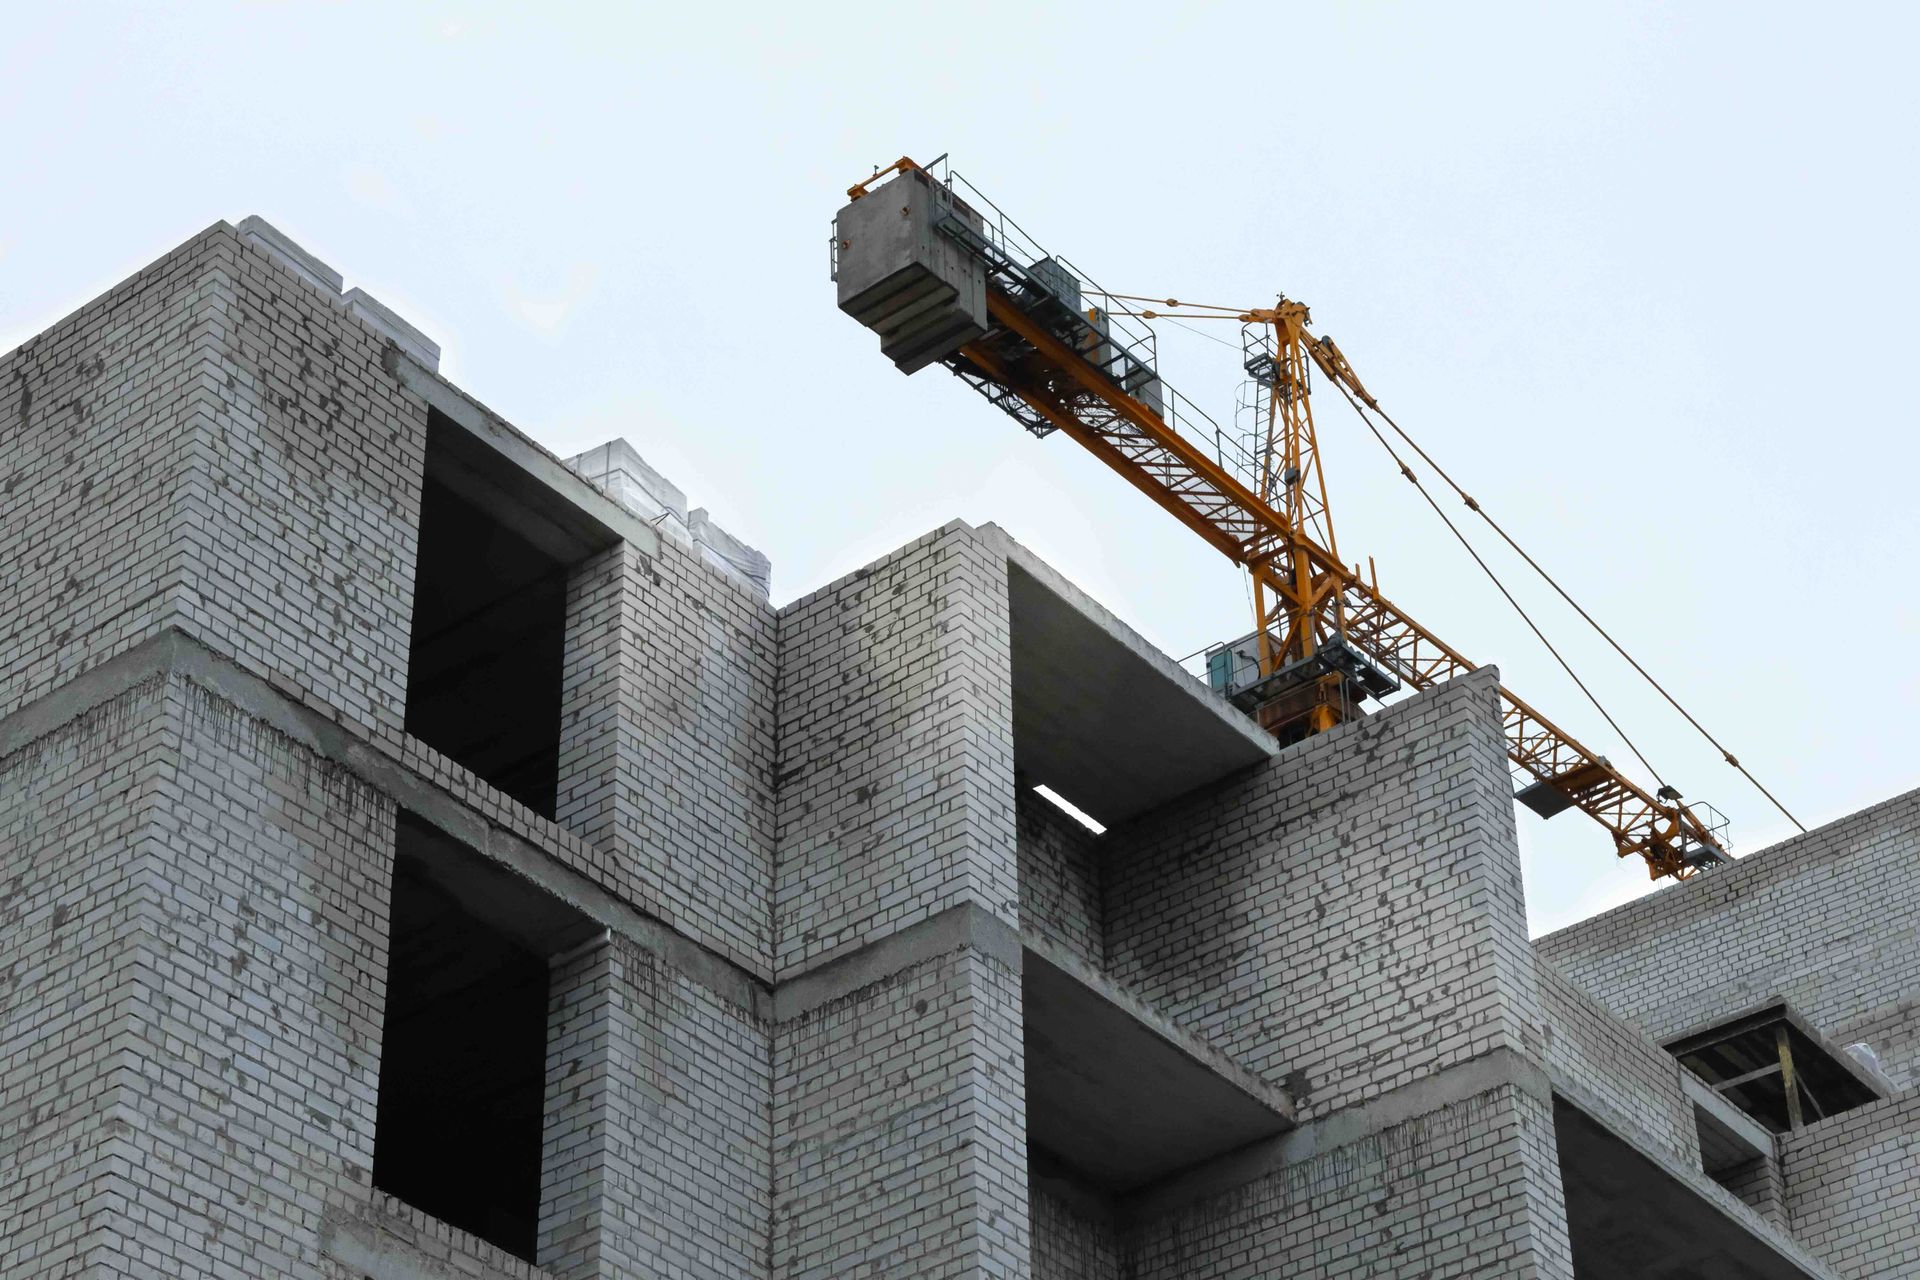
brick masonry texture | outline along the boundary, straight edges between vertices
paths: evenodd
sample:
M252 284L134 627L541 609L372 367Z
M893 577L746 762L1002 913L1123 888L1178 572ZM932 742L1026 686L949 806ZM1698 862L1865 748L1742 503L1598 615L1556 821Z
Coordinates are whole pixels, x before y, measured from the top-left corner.
M1569 1280L1574 1276L1557 1173L1551 1176L1555 1150L1551 1110L1544 1102L1510 1088L1501 1088L1297 1165L1138 1231L1130 1249L1128 1280L1261 1276L1533 1277Z
M1489 670L1300 745L1253 773L1170 805L1107 835L1107 965L1113 978L1295 1097L1303 1119L1322 1115L1501 1047L1522 1048L1522 1026L1537 1024L1517 859L1498 721L1492 710L1496 675Z
M0 1224L0 1274L72 1275L125 1249L132 1135L125 1104L128 1068L122 1047L131 1031L133 994L120 981L137 952L156 885L139 862L159 784L170 771L168 743L154 731L164 716L164 685L156 679L118 702L100 708L0 761Z
M1110 1210L1104 1218L1084 1212L1060 1198L1037 1188L1031 1190L1031 1264L1033 1280L1121 1280L1126 1259L1125 1244L1110 1222Z
M973 530L957 522L820 591L792 603L781 612L778 759L779 863L776 886L776 972L783 978L962 902L975 902L1017 926L1017 861L1013 809L1011 681L1005 558Z
M1875 1280L1920 1275L1920 1116L1920 1093L1909 1092L1811 1126L1781 1140L1788 1215L1793 1233L1844 1275Z
M1551 1070L1580 1090L1582 1108L1600 1114L1616 1128L1626 1125L1666 1151L1686 1168L1700 1167L1699 1136L1692 1105L1682 1088L1679 1063L1654 1043L1619 1020L1550 966L1538 966L1546 1005L1546 1062Z
M184 629L369 736L399 740L426 410L381 367L386 341L348 316L340 305L219 224L0 362L0 419L9 425L0 562L27 567L0 580L4 668L0 714L16 709L62 680L169 626Z
M559 821L605 852L624 895L766 979L772 977L771 929L775 831L773 804L776 614L760 596L664 539L651 557L623 542L576 569L568 586L568 645L564 675Z
M823 1280L827 1277L1023 1277L1029 1274L1029 1204L1026 1178L1024 1088L1018 976L990 957L967 948L905 970L779 1026L775 1040L773 1276L778 1280Z
M1538 941L1539 952L1616 1013L1662 1039L1782 995L1826 1036L1840 1046L1863 1038L1874 1045L1889 1076L1903 1088L1920 1083L1920 930L1920 792L1911 792L1739 860L1736 864L1550 935Z
M8 1275L126 1274L323 1275L317 1231L330 1192L370 1184L392 804L185 681L152 680L20 753L32 797L6 793L8 822L58 822L9 841L9 882L30 906L25 927L9 926L8 1041L6 1098L39 1115L23 1131L12 1126L0 1167L9 1200ZM95 975L75 988L68 968Z
M570 1280L658 1273L752 1275L763 1265L769 1250L771 1099L769 1038L767 1026L725 1005L650 954L620 939L602 940L554 966L551 989L540 1261L553 1275Z
M1021 927L1053 941L1097 970L1105 966L1101 862L1102 847L1088 831L1030 789L1022 787L1016 799Z

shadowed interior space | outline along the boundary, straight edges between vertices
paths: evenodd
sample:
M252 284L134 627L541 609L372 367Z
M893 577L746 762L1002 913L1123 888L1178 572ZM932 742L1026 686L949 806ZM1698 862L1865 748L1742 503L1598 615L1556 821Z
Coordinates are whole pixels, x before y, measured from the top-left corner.
M423 485L405 716L406 730L542 815L555 816L568 578L573 566L615 540L472 434L437 411L430 414Z
M592 926L563 905L403 811L397 823L389 963L374 1151L374 1185L451 1225L532 1261L538 1223L550 956L591 936Z

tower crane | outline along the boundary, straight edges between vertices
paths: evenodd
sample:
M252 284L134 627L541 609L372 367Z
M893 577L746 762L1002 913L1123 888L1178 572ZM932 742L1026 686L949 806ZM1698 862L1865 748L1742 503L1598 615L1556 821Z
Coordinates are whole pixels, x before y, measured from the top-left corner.
M1048 253L941 159L926 167L904 157L851 187L835 221L831 254L840 308L880 335L882 351L907 373L940 363L1037 437L1064 433L1244 570L1253 584L1254 631L1208 652L1209 683L1284 743L1331 729L1399 690L1425 690L1477 667L1380 592L1375 576L1342 559L1334 535L1314 423L1312 393L1316 376L1361 407L1379 408L1333 339L1312 333L1309 308L1285 297L1266 308L1215 307L1105 293L1064 260ZM1506 747L1521 787L1516 797L1544 816L1578 808L1609 830L1619 856L1643 858L1651 876L1683 879L1729 859L1720 815L1664 786L1652 794L1503 686L1500 699ZM1241 321L1243 362L1258 398L1252 430L1225 430L1161 379L1151 310L1144 302L1188 315Z

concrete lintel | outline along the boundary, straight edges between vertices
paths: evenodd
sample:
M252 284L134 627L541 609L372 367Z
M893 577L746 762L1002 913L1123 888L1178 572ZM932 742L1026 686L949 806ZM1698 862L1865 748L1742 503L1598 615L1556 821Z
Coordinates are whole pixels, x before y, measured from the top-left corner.
M972 532L1007 559L1016 766L1031 783L1045 784L1104 824L1112 825L1270 759L1279 749L1270 736L998 527L988 523Z
M542 848L503 827L377 745L303 705L180 630L168 628L122 654L79 675L54 692L0 720L0 758L12 753L88 710L121 695L153 676L175 672L316 754L343 767L411 813L597 923L649 951L738 1008L764 1020L772 1010L768 987L761 978L661 921L644 914Z
M549 1271L523 1263L507 1268L490 1265L483 1255L491 1248L479 1244L457 1262L435 1258L387 1228L378 1219L377 1210L362 1218L338 1209L329 1209L322 1219L321 1252L353 1273L374 1280L552 1280ZM457 1238L461 1233L438 1223L438 1233ZM414 1223L401 1223L401 1230L415 1230Z
M1023 957L1019 935L1008 923L970 901L951 907L903 927L852 952L824 962L783 980L774 992L771 1003L773 1020L783 1023L930 960L963 949L976 950L1002 962L1017 973L1022 969Z
M396 346L390 349L392 370L401 386L421 396L427 404L492 449L539 484L647 556L658 555L660 537L654 529L499 416Z
M1248 1145L1125 1197L1120 1206L1124 1216L1146 1220L1166 1215L1409 1122L1508 1085L1543 1102L1552 1098L1552 1083L1539 1067L1513 1050L1502 1048L1447 1068L1365 1102L1304 1123L1285 1135Z

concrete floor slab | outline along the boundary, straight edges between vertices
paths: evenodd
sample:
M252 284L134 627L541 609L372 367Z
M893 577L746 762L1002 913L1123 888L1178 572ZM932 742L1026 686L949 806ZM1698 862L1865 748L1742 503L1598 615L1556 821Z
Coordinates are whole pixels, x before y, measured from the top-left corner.
M1016 766L1030 783L1046 785L1106 825L1117 823L1271 757L1278 750L1270 736L995 526L982 531L1003 541L1009 556L1009 592Z
M1622 1138L1572 1104L1555 1097L1555 1125L1575 1270L1581 1280L1825 1280L1833 1274L1785 1242L1772 1240L1677 1171Z
M1135 1190L1207 1159L1292 1128L1292 1104L1286 1095L1144 1007L1058 951L1030 939L1023 964L1028 1138L1087 1184L1111 1192Z

